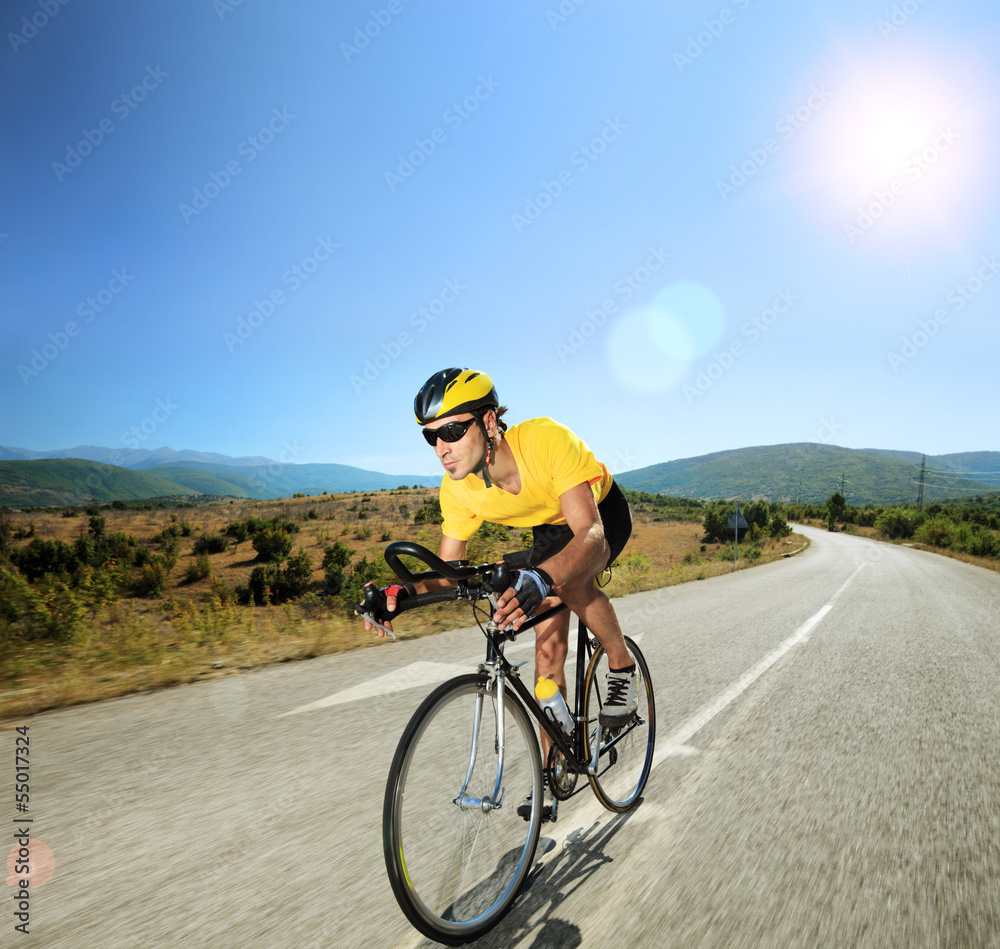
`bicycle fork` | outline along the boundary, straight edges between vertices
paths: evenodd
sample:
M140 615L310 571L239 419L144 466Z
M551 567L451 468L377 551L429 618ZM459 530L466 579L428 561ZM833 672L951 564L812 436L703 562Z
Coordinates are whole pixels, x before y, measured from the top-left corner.
M467 792L476 766L478 745L483 719L483 711L486 693L481 692L477 694L473 726L473 731L467 773L461 790L453 802L464 810L468 809L479 810L486 813L502 807L505 790L502 785L505 750L505 717L504 713L505 681L504 673L495 669L490 676L491 692L494 687L497 705L496 718L496 729L497 771L495 784L492 795L481 798L471 797Z

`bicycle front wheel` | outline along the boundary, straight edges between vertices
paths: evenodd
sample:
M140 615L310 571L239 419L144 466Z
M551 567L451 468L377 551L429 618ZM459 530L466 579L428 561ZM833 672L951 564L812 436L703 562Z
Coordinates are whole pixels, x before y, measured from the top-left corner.
M508 912L531 868L541 826L542 772L535 730L518 698L506 690L502 719L495 688L488 688L485 675L468 675L451 680L434 691L414 713L398 745L387 782L383 815L383 839L386 867L396 899L407 918L423 934L445 944L460 945L483 934ZM527 820L517 812L529 794L532 802L524 809ZM501 724L503 737L502 775L500 771Z
M606 697L608 665L605 650L598 645L586 672L584 713L586 722L585 745L588 760L592 754L593 744L600 732L600 751L597 774L588 776L592 789L602 804L611 811L624 812L637 803L650 773L654 751L655 725L654 693L647 664L635 642L626 636L625 643L636 664L638 703L637 711L629 724L620 728L600 728L599 714Z

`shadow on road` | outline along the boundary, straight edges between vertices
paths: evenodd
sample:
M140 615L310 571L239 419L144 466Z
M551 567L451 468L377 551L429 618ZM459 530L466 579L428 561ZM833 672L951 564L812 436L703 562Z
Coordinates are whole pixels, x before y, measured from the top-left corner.
M621 814L604 823L595 822L588 828L581 827L567 836L559 853L533 870L521 894L507 916L491 931L470 945L480 949L576 949L583 944L580 928L558 915L561 906L572 893L582 886L600 869L614 860L605 853L605 848L629 819L630 814ZM551 838L542 836L539 841L536 864L560 845ZM437 944L430 941L420 942L420 949L429 949Z

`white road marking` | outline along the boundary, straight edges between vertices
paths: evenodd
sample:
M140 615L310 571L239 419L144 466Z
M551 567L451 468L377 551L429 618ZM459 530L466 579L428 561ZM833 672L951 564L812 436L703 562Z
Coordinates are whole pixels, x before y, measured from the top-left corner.
M422 661L418 661L391 673L378 676L374 681L367 681L345 690L291 710L275 717L280 718L308 711L332 707L351 702L365 700L421 686L437 685L454 676L476 671L472 666Z

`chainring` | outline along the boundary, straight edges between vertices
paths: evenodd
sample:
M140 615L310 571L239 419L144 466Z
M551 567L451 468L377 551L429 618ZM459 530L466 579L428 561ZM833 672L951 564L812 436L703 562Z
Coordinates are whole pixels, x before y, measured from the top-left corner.
M550 747L545 768L548 785L557 800L567 800L575 791L578 775L570 770L565 756L554 743Z

